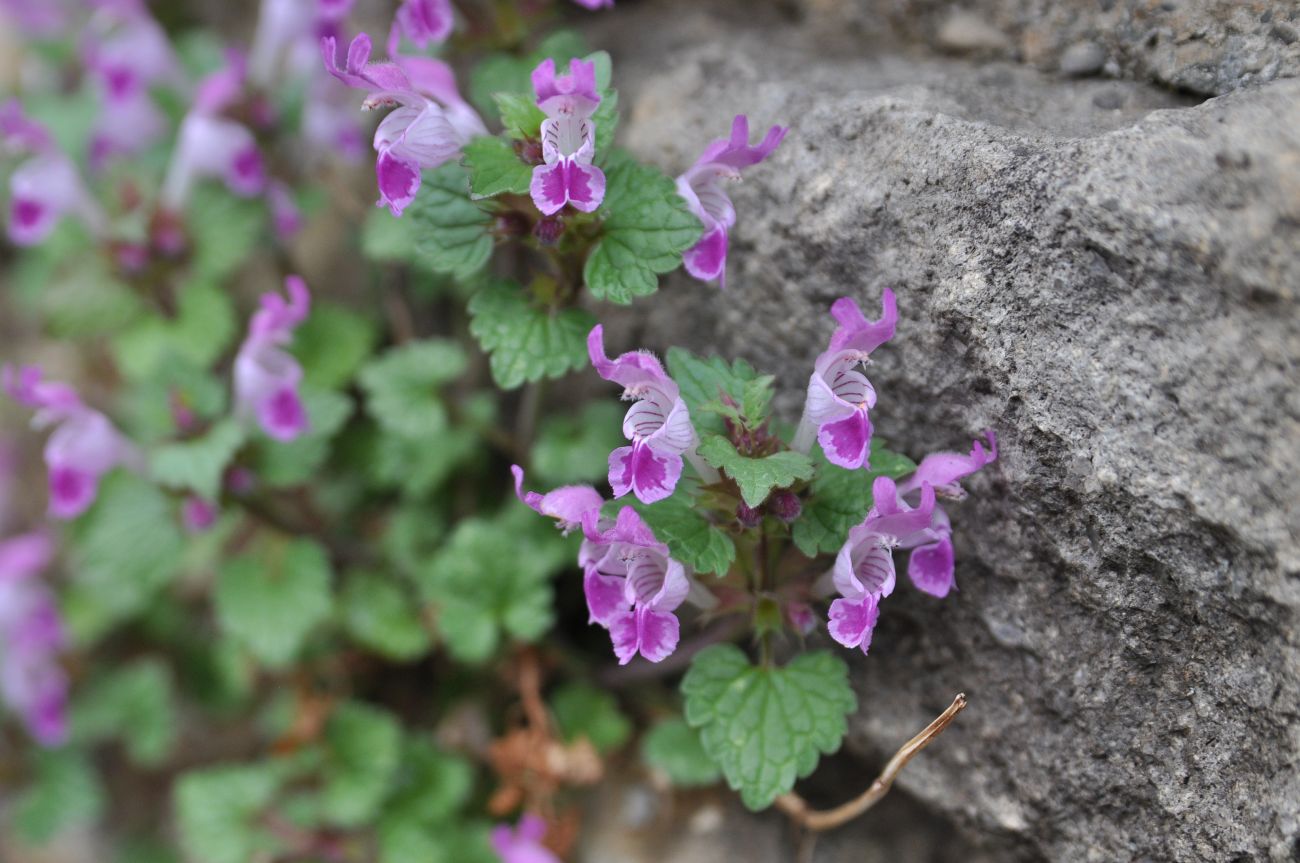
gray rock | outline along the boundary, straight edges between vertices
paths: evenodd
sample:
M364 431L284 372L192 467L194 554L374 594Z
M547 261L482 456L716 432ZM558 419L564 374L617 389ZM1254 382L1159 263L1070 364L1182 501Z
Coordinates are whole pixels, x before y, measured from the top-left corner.
M1076 45L1089 40L1115 59L1122 74L1202 95L1218 95L1255 82L1300 75L1300 7L1292 0L1180 0L1171 3L1148 0L1106 0L1102 2L1056 2L1052 0L966 0L955 4L947 0L794 0L803 15L825 40L850 45L896 46L900 40L943 48L947 24L956 15L1004 35L1000 56L1024 60L1044 70L1066 69L1066 56Z
M1080 77L1096 74L1102 70L1106 63L1108 55L1106 49L1097 43L1090 40L1076 43L1068 48L1061 56L1059 64L1059 71L1064 75L1072 77Z
M964 446L984 426L999 430L1003 457L971 483L971 498L954 506L960 592L938 602L903 584L885 605L870 658L852 660L863 709L851 724L850 749L876 763L963 690L973 705L943 739L905 771L899 786L998 859L1125 860L1294 860L1300 829L1300 517L1292 487L1300 469L1300 296L1300 82L1281 81L1192 107L1126 82L1061 81L1015 66L917 58L831 59L796 28L750 34L696 11L645 44L611 44L633 114L622 138L642 155L676 173L742 109L756 125L785 121L794 128L776 157L738 183L728 294L681 277L634 310L648 347L675 344L742 355L779 376L792 417L810 366L832 327L825 311L836 296L851 295L873 310L884 285L898 290L902 317L898 338L875 355L877 433L914 456ZM619 23L629 35L648 32L632 16ZM1117 108L1098 108L1099 95L1119 92Z

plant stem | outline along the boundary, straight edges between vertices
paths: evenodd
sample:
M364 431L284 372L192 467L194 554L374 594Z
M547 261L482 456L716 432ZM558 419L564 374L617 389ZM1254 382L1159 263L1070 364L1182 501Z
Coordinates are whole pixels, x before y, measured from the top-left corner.
M901 747L889 761L879 776L865 792L857 798L830 810L813 810L802 797L792 791L775 799L775 806L801 826L811 831L824 831L836 828L860 816L881 800L888 792L897 776L911 759L944 731L967 705L965 694L958 694L949 707L923 730Z

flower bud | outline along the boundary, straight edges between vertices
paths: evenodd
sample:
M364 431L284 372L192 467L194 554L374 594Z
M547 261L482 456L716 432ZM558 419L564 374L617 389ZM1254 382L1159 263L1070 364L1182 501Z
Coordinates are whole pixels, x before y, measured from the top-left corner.
M743 502L739 504L736 512L736 516L739 522L746 528L753 528L758 526L762 520L762 512L758 509L750 507Z
M560 219L552 217L544 217L536 223L533 230L533 235L542 246L554 246L565 231L565 223Z
M790 491L786 490L775 493L769 503L769 512L783 522L788 524L799 518L802 510L801 503L797 495Z

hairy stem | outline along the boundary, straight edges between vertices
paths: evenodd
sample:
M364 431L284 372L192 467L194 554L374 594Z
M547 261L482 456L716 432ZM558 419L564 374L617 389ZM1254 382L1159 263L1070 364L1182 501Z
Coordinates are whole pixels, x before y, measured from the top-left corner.
M819 832L836 828L860 816L881 800L888 792L897 776L911 759L944 731L967 705L965 694L958 694L949 707L923 730L901 747L889 761L879 776L861 796L830 810L813 810L802 797L793 792L781 795L774 804L795 822L808 830Z

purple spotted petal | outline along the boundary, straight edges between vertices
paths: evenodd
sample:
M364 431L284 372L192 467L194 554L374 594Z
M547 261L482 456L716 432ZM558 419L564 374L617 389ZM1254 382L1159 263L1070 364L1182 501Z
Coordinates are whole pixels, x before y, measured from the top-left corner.
M865 410L856 410L844 419L821 426L817 438L830 462L845 469L858 469L869 463L870 443L873 429Z
M631 492L643 503L650 504L668 497L672 494L681 475L683 464L681 456L658 454L645 443L638 442L630 447L622 447L611 452L609 459L609 481L614 491L614 497L619 498Z
M560 115L590 117L602 99L596 87L595 63L574 58L570 60L568 74L557 75L555 60L548 58L540 63L533 71L531 78L537 99L537 105L552 118Z
M675 650L679 640L680 626L675 614L639 609L622 613L614 618L609 627L615 654L621 664L627 664L639 653L652 663L660 662Z
M625 596L624 587L624 577L601 575L595 566L588 566L584 574L584 592L589 612L589 622L609 627L619 614L626 612L630 605Z
M530 194L535 205L542 214L549 216L559 212L568 202L568 190L565 175L565 163L558 163L554 165L540 165L535 167L530 184Z
M577 210L590 213L596 210L604 199L606 188L606 179L602 170L594 165L585 165L571 159L565 162L565 174L568 202Z
M725 288L726 262L729 242L726 228L719 226L704 235L699 242L684 254L684 265L690 275L703 281L719 281Z
M954 551L950 539L945 536L936 543L917 547L911 553L908 568L909 578L918 589L928 594L941 598L945 597L955 586L954 569Z
M407 206L413 202L421 185L421 175L418 164L399 158L388 151L379 155L376 162L376 173L380 195L377 206L387 207L394 216L400 217Z
M828 630L832 638L845 647L861 649L864 654L868 652L874 627L878 619L879 613L878 598L872 594L867 594L859 599L836 599L830 606Z

